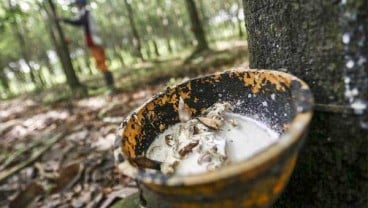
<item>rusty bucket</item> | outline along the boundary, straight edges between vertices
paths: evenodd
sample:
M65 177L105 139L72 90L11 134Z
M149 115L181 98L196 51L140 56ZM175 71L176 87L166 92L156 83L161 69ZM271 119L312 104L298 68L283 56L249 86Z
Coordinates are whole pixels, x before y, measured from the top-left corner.
M197 207L267 207L273 203L286 185L295 165L297 157L313 113L313 97L307 85L301 80L294 76L284 72L268 70L245 70L239 69L209 75L192 79L160 93L155 96L128 116L122 125L116 142L115 157L122 173L136 180L141 191L142 204L145 200L147 207L180 207L184 208ZM248 159L220 168L215 171L185 176L167 176L158 171L142 168L133 160L143 155L156 136L175 123L179 122L178 113L178 105L180 96L190 108L192 116L196 116L213 104L220 101L228 101L236 107L232 110L236 113L264 121L274 130L280 132L280 139L274 144ZM266 101L268 106L262 105Z

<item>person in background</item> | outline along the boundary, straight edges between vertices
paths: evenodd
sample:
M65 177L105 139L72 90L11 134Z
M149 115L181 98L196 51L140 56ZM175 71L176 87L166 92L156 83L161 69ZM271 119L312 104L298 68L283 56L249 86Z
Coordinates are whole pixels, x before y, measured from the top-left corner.
M85 38L85 42L96 62L97 68L103 73L106 84L108 88L111 93L115 91L114 79L112 73L108 69L106 63L106 58L104 49L102 46L102 40L98 33L98 28L93 17L90 12L87 8L87 0L75 0L75 4L78 8L79 12L79 17L75 19L63 18L57 18L57 19L74 26L83 27Z

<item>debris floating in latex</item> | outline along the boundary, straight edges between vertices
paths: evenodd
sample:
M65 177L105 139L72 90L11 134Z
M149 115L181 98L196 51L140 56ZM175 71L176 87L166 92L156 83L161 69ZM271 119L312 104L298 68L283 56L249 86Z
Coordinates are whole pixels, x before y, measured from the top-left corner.
M184 113L186 117L182 121L168 128L164 132L157 136L146 152L146 157L152 160L161 162L161 171L165 174L188 175L201 173L214 170L231 163L247 159L274 143L278 140L279 134L269 128L264 124L248 117L233 113L231 113L231 104L226 103L217 103L210 107L201 116L194 118L187 118L188 112L180 109L179 114ZM182 102L180 105L184 106Z

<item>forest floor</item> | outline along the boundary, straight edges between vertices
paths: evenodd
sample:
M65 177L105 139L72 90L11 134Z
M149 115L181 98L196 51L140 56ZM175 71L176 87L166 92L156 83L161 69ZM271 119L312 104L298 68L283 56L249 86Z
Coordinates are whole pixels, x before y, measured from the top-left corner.
M243 43L221 50L212 51L194 60L189 64L185 64L179 59L141 63L129 68L125 68L120 72L113 72L120 92L111 96L104 95L103 79L87 80L83 83L91 88L89 97L81 99L72 99L68 97L68 89L64 86L55 87L37 94L25 95L9 100L0 102L0 207L102 207L110 207L117 201L137 191L135 183L128 178L121 176L115 168L112 150L117 128L125 116L156 93L170 85L177 83L186 78L190 78L218 71L223 71L237 66L248 67L246 45Z

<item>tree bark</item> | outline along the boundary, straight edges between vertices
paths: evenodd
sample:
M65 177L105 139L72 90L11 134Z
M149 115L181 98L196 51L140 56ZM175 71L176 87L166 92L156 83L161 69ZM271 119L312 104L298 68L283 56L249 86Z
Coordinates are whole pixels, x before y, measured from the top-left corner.
M300 1L266 0L255 1L251 0L243 0L246 25L248 36L248 42L251 68L278 69L282 68L306 81L313 91L317 106L327 106L327 108L316 108L315 115L312 121L309 135L307 141L300 154L296 168L284 193L274 207L366 207L368 203L368 132L362 129L354 115L334 112L327 105L344 105L344 84L342 75L344 67L344 48L341 40L342 34L340 7L339 1L320 0ZM368 9L365 0L357 0L356 3L362 5L366 20Z
M173 52L172 43L171 45L171 40L172 39L168 38L166 40L167 45L167 49L170 54L174 53Z
M5 91L6 92L10 91L9 90L9 82L8 78L5 73L4 68L0 69L0 81L1 85Z
M50 27L52 39L55 45L56 51L60 59L61 64L68 84L71 90L79 96L82 96L87 94L86 88L81 84L77 76L73 67L68 46L65 43L65 37L62 29L58 21L55 21L56 13L56 9L54 4L52 0L48 0L49 5L50 9L49 11L46 7L45 9L49 17L51 23Z
M238 35L241 39L244 35L243 28L242 19L240 17L240 12L241 12L240 8L242 4L241 5L241 1L237 1L237 3L239 11L236 16L238 27Z
M128 13L128 17L132 32L133 36L133 45L134 45L138 56L142 61L144 60L143 55L141 49L142 51L142 46L140 36L137 29L134 21L134 17L133 10L130 4L131 3L127 1L129 0L124 0L125 5Z
M50 75L55 75L55 73L56 75L55 70L51 63L50 58L48 56L46 52L45 52L42 57L42 59Z
M157 43L154 39L152 40L151 40L154 50L154 52L157 58L158 57L160 56L160 54Z
M205 33L203 29L202 23L199 17L197 8L195 3L194 0L185 0L187 8L188 13L190 18L192 30L197 41L197 46L196 51L199 51L208 50L209 48L205 35Z
M43 88L46 86L46 82L44 76L42 72L42 69L40 68L36 71L35 71L37 74L38 79L40 83L40 87Z
M200 0L198 1L199 3L199 10L201 15L199 15L203 18L201 18L203 25L202 23L205 32L206 30L209 34L211 32L209 31L211 28L209 24L209 18L206 12L208 10L205 7L204 0Z

